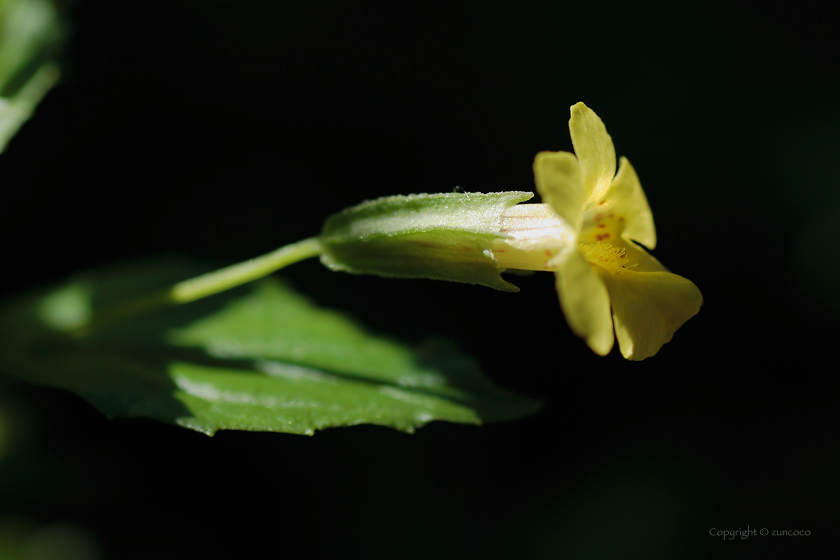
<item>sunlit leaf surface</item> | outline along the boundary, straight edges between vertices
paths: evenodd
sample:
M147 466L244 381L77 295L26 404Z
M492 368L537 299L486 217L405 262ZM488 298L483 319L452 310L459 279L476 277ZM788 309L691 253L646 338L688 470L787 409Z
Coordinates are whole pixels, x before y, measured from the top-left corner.
M76 278L59 288L26 297L6 305L0 317L0 371L34 383L67 389L85 398L110 417L151 417L211 434L220 428L309 434L326 427L371 423L408 431L434 420L469 423L512 419L535 411L540 404L498 389L484 377L473 359L460 353L445 341L432 341L416 347L372 335L344 315L318 307L277 280L273 279L178 308L166 309L74 337L60 331L85 321L99 311L133 295L149 292L210 268L190 266L176 260L117 268Z

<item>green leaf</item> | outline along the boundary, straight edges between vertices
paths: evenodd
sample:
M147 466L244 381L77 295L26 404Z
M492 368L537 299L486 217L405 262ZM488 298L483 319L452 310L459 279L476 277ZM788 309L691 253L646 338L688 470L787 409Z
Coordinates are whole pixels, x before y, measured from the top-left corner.
M0 153L4 150L8 142L26 120L30 118L36 106L58 79L60 71L53 59L62 39L63 31L59 16L49 0L0 0Z
M59 74L58 67L51 63L45 63L24 85L15 95L9 98L0 98L0 154L4 151L11 139L21 127L32 115L36 106L53 85L58 81Z
M208 267L188 265L179 259L118 268L81 276L58 288L11 302L0 311L0 371L30 382L67 389L84 397L108 416L154 418L211 434L220 428L309 434L327 427L374 423L410 432L433 419L475 424L516 418L537 411L539 403L498 389L482 375L475 361L445 342L431 341L414 348L392 340L371 335L345 316L316 306L281 282L271 279L181 307L166 309L75 337L62 332L122 300L171 285L175 281L206 271Z

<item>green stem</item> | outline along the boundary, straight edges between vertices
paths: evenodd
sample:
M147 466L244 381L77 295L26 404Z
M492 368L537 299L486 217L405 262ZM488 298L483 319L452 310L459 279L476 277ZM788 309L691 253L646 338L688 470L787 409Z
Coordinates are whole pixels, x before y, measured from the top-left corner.
M320 255L322 247L318 238L313 237L283 247L265 255L187 280L178 283L167 290L135 299L103 312L87 323L71 330L76 334L85 334L94 328L115 322L162 307L184 304L231 289L266 276L288 265Z
M265 255L188 280L178 283L170 289L169 295L173 303L179 304L191 302L238 286L266 276L284 267L308 258L318 256L321 252L321 245L318 238L312 237L283 247Z

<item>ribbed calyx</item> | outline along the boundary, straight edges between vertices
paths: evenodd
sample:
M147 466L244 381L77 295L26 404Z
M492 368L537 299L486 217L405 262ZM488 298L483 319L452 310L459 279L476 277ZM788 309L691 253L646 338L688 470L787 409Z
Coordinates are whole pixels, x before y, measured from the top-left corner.
M508 208L533 197L532 192L513 192L496 193L444 193L386 197L361 203L331 216L326 220L319 238L323 248L321 262L330 269L360 274L374 274L387 277L424 278L479 284L503 291L519 291L516 287L501 278L498 263L492 251L494 241L510 237L500 230L502 216Z

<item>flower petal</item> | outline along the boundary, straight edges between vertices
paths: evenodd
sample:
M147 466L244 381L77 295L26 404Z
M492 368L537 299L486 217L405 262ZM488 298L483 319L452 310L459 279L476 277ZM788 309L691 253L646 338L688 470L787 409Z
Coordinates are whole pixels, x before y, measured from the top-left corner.
M628 270L619 275L606 273L600 275L608 290L611 301L616 334L622 355L629 360L642 360L656 354L663 345L671 340L675 331L699 311L702 301L702 295L696 286L689 280L668 272L637 272Z
M600 199L610 186L616 171L616 157L613 142L600 118L583 103L580 102L571 107L571 117L569 123L572 142L581 167L586 200Z
M613 325L611 316L609 295L604 284L591 266L576 249L559 255L552 262L557 263L556 276L556 287L561 305L570 328L578 336L585 339L589 347L596 353L602 356L608 354L614 344Z
M637 175L634 169L626 158L622 157L620 161L619 171L607 190L603 198L608 204L612 211L624 217L624 228L621 235L626 239L632 239L644 245L650 249L654 249L657 241L655 228L651 210Z
M616 243L617 246L624 250L627 260L627 266L634 272L669 272L667 268L651 255L641 246L629 240L622 240L622 243Z
M586 201L583 185L580 166L576 157L568 152L539 152L535 158L533 166L536 188L543 201L551 206L556 213L574 228L576 232L580 230L580 225L583 208Z

